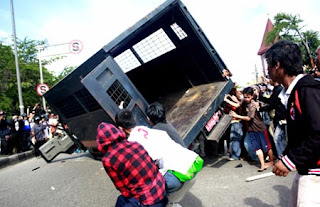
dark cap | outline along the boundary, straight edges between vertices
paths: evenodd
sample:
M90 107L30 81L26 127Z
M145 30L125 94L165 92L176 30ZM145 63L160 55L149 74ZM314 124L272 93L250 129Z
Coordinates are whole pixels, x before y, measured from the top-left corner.
M35 116L34 119L35 122L39 122L40 121L40 117L39 116Z

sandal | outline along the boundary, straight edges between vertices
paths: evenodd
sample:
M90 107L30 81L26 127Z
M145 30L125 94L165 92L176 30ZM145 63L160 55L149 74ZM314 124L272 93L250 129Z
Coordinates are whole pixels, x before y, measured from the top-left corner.
M257 172L262 172L266 170L268 168L263 168L265 169L258 169Z

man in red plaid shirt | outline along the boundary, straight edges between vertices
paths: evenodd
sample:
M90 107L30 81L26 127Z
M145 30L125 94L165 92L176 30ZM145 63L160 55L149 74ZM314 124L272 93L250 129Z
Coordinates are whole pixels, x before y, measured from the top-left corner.
M125 207L136 206L140 206L164 207L168 201L166 196L164 179L151 159L143 147L139 143L133 142L128 142L125 133L120 130L111 124L102 122L97 129L97 138L96 138L98 149L105 155L102 159L103 166L116 187L121 193L117 200L116 207L127 206Z

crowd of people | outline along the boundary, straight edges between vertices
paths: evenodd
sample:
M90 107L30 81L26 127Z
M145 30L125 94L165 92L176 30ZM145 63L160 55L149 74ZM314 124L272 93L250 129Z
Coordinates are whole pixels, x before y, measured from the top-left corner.
M224 100L227 105L225 108L225 112L230 114L233 118L230 128L230 134L226 136L229 140L229 160L237 160L242 159L252 161L259 161L260 165L258 172L262 172L268 167L272 167L276 158L281 157L287 145L287 131L286 108L285 104L283 104L279 95L285 91L284 86L276 79L269 79L263 76L260 83L252 85L243 89L239 89L236 84L230 93L225 96ZM316 67L311 72L311 76L314 80L319 81L320 73L318 69L320 66L320 45L316 51L317 55L316 62ZM230 78L232 75L228 69L224 69L224 74L225 76Z
M4 111L0 111L0 126L1 148L1 155L10 155L16 153L24 152L31 149L34 145L36 157L39 153L38 148L43 144L49 139L51 138L55 131L58 124L59 117L51 112L50 108L48 107L45 109L37 103L32 107L28 106L26 112L19 115L14 113L10 119Z
M303 71L301 51L297 45L289 41L279 41L270 48L265 55L268 65L268 72L270 79L262 78L263 83L253 85L242 90L233 89L230 94L226 95L224 100L228 105L225 110L233 117L230 129L230 160L246 159L257 160L261 163L258 172L262 172L268 167L273 167L272 171L278 176L286 176L292 171L297 171L292 187L289 202L289 206L318 206L320 203L317 193L320 189L320 121L319 117L320 109L320 45L316 51L316 67L311 70L311 73L307 74ZM267 164L265 162L268 155ZM245 148L245 152L241 151Z
M317 67L312 71L312 75L303 74L301 51L297 45L289 41L279 41L267 51L266 57L270 79L263 77L263 82L239 90L236 84L230 93L225 95L224 100L226 104L224 109L233 119L230 126L229 143L230 160L248 159L259 162L260 166L257 172L262 172L272 166L276 176L287 176L292 170L297 172L291 191L289 206L314 206L320 203L318 194L320 186L320 95L319 69L320 65L320 46L317 50ZM158 103L153 103L148 106L145 112L152 128L137 126L132 111L125 109L120 110L115 117L116 126L103 122L98 126L96 140L98 148L104 155L102 161L104 168L116 187L121 193L116 202L116 207L129 206L145 206L164 207L168 202L167 196L178 191L202 169L203 161L199 155L188 149L174 127L166 121L165 111L162 105ZM50 108L44 109L37 104L31 109L21 115L13 115L11 120L7 120L4 112L0 111L1 154L12 154L14 148L16 152L29 150L31 141L36 149L48 140L58 124L58 117L51 113ZM226 68L223 72L226 78L233 76Z
M224 100L227 105L223 109L233 117L230 128L229 141L230 160L249 159L258 161L261 165L257 172L262 172L269 167L273 167L272 171L278 176L286 176L292 171L297 171L296 177L293 183L289 202L289 206L314 206L319 205L320 201L317 195L320 188L320 115L320 85L319 81L320 55L320 46L317 50L317 67L313 71L312 76L303 74L301 51L297 45L289 41L279 41L270 48L266 54L270 79L263 77L263 83L255 84L240 90L235 86L231 92L225 96ZM187 175L187 169L192 169L200 156L195 155L190 151L185 146L176 131L165 119L163 106L157 104L152 104L146 109L146 114L153 129L136 125L132 113L128 110L120 110L115 118L116 126L106 123L101 123L97 130L97 144L100 151L105 154L102 160L103 166L117 188L121 193L116 202L116 207L129 206L165 206L168 201L166 195L179 190L184 184L184 180L180 178ZM226 68L223 72L225 78L229 79L233 74ZM180 159L179 154L185 157Z
M233 117L230 128L229 145L230 160L236 160L243 159L253 161L259 161L260 165L258 172L262 172L267 168L273 166L273 162L274 158L280 156L286 144L286 138L285 129L286 125L285 116L285 108L277 97L282 89L282 86L275 82L262 78L265 82L247 87L242 90L239 90L235 87L231 92L225 96L224 101L228 104L225 108L226 112Z

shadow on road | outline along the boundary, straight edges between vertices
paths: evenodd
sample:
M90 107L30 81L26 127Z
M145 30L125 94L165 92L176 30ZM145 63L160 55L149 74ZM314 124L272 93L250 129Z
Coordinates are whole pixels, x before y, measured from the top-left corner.
M200 200L189 191L189 192L186 193L184 197L179 203L181 206L198 207L201 207L202 205L202 204L201 200Z
M280 185L276 185L272 188L277 191L278 191L279 203L279 204L275 206L288 206L290 191L290 189L286 186ZM250 197L245 199L244 198L244 202L247 206L248 205L255 207L257 206L262 207L273 207L273 205L270 205L266 203L264 203L258 198L254 197Z
M246 198L244 201L245 204L248 205L255 207L273 207L273 205L271 205L264 203L258 198L252 197L248 197L250 198Z
M209 167L215 168L219 168L221 167L228 162L228 160L225 156L224 158L223 155L218 155L220 156L212 157L205 157L204 160L204 166Z
M89 153L81 153L76 156L72 156L64 158L59 159L58 157L54 159L54 160L47 164L53 163L62 162L63 162L63 161L76 159L82 157L88 157L94 159L92 155Z
M280 185L276 185L272 187L274 188L272 189L276 189L274 190L278 191L279 195L278 194L280 204L278 205L283 206L288 206L289 199L290 197L290 193L291 189L290 189L286 186Z

